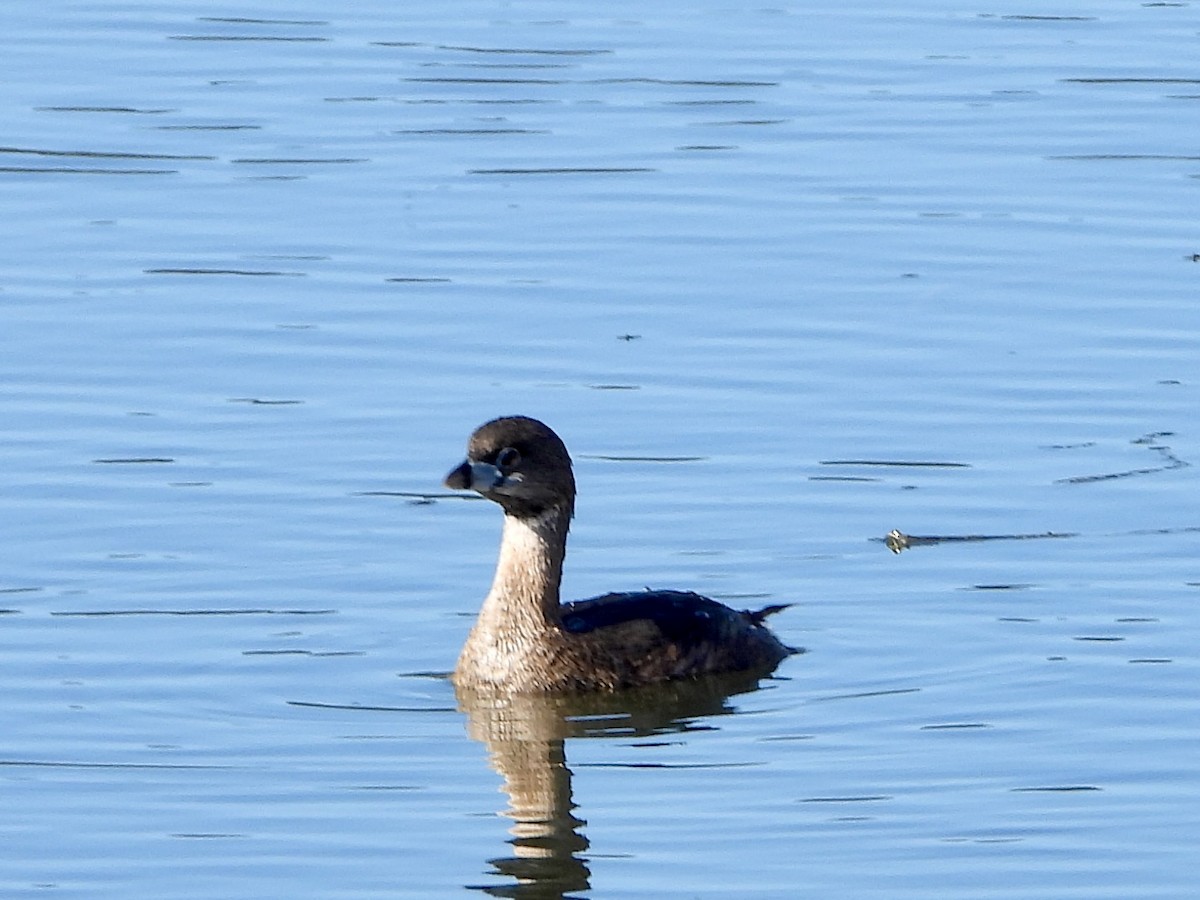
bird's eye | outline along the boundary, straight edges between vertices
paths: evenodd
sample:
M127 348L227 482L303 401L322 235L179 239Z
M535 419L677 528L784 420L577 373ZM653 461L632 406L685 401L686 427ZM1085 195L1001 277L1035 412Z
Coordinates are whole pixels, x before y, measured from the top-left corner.
M520 462L521 456L517 449L510 447L506 447L497 453L496 462L497 467L506 470L514 468Z

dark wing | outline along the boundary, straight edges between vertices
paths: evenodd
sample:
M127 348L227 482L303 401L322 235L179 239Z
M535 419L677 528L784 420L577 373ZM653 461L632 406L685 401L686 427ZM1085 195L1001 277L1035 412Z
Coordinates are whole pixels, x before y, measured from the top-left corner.
M576 639L566 643L572 653L607 687L641 685L682 677L721 672L758 671L764 675L795 650L783 644L761 621L780 606L752 613L734 609L694 593L678 591L649 591L633 593L616 593L563 605L560 616L562 631Z
M574 634L586 634L640 620L652 622L665 640L683 646L694 646L705 642L728 640L740 632L760 626L766 616L783 609L783 605L771 607L754 613L738 611L696 593L670 590L652 590L632 593L613 593L564 605L562 609L561 622L563 629Z

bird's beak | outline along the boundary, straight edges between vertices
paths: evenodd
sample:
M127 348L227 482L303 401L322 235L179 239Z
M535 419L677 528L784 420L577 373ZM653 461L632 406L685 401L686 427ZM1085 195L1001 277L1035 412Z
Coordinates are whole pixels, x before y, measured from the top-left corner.
M450 489L457 490L465 490L471 488L471 467L469 462L464 460L464 462L449 472L443 482L444 486Z
M488 463L474 462L468 459L447 474L443 482L445 487L456 490L474 490L482 494L493 490L502 484L505 479L503 473L496 467Z

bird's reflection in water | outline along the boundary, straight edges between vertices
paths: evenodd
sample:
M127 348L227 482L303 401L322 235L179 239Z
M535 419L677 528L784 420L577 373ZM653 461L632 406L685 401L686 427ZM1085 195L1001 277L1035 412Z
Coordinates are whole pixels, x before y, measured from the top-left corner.
M510 805L504 814L515 823L510 830L512 854L489 860L493 874L512 878L513 882L471 886L494 896L534 900L566 898L590 889L590 873L585 860L589 842L578 830L586 821L577 815L564 748L566 738L635 737L683 732L706 727L695 720L734 712L729 697L756 689L763 673L739 673L671 683L608 695L557 696L492 694L463 690L456 692L460 709L467 714L469 735L487 745L493 765L503 778Z

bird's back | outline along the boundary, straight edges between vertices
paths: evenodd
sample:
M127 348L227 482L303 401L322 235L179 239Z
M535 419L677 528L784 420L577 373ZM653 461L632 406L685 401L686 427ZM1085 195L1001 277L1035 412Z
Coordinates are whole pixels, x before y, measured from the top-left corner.
M763 619L784 606L771 607L755 612L736 610L690 591L650 590L630 593L612 593L563 605L559 620L564 644L580 652L587 666L626 687L668 679L739 670L771 670L795 649L785 646L763 623Z

